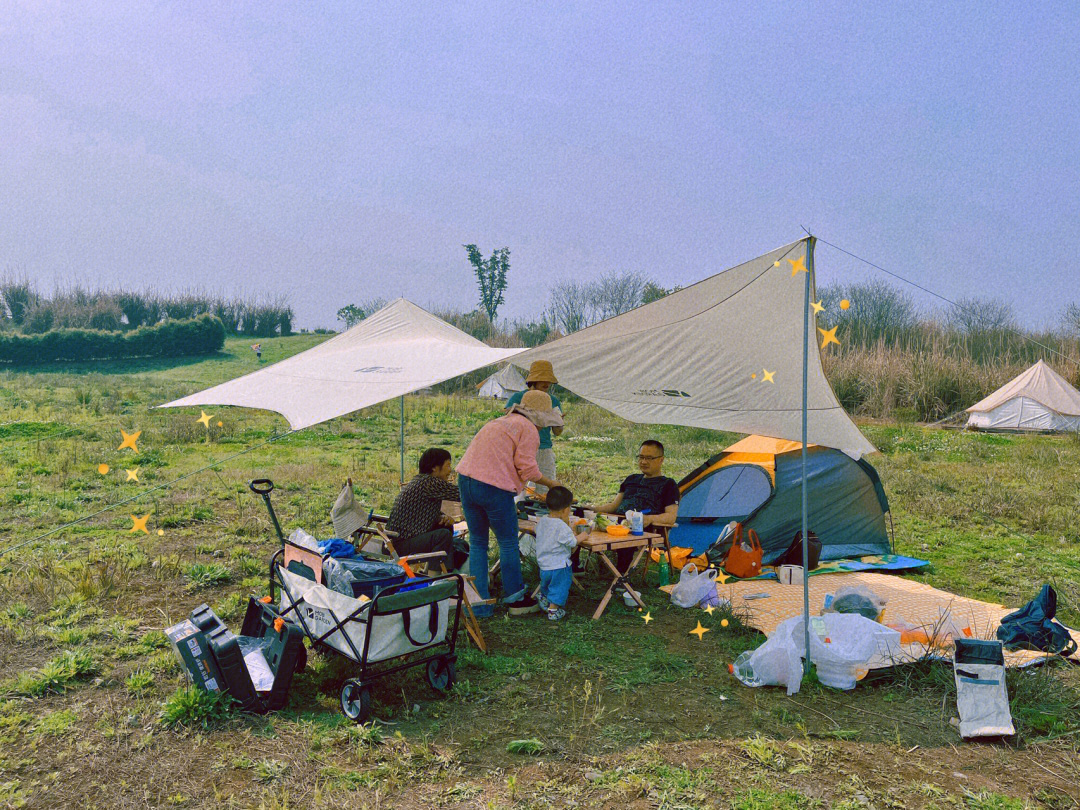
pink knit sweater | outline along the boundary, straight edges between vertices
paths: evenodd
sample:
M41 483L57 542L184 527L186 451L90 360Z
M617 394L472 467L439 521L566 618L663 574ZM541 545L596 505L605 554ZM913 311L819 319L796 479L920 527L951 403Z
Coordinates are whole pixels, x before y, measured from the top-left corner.
M516 412L492 420L484 425L471 442L456 468L456 472L500 489L520 493L527 481L539 479L542 475L536 463L536 454L539 447L539 430L526 418Z

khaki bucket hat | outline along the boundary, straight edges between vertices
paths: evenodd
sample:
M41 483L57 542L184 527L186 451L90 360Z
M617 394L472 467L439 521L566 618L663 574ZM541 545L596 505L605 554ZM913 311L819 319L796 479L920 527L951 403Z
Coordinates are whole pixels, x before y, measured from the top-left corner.
M551 398L546 392L530 390L523 395L520 403L511 409L511 413L519 413L527 418L539 428L550 427L560 427L564 425L561 412L553 407Z
M537 360L531 364L526 383L541 382L547 382L553 384L559 383L554 374L552 365L550 361L542 360Z

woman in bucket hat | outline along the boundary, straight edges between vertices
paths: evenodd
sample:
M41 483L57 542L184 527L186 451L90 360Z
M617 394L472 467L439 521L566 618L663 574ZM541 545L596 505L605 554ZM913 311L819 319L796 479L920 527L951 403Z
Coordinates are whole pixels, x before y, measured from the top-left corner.
M513 406L508 413L485 424L472 440L456 469L463 513L469 529L470 543L469 567L477 591L484 600L489 598L488 573L489 531L494 531L498 545L502 567L503 601L512 616L535 612L537 604L526 592L521 571L518 540L518 522L515 499L529 480L547 487L559 486L558 481L544 475L536 465L540 428L562 426L561 413L553 409L551 399L545 392L527 391L518 404ZM491 616L491 606L479 605L475 610L477 617Z
M557 382L551 363L545 360L537 360L531 364L526 383L529 389L544 392L550 396L552 407L562 415L561 402L548 390ZM563 426L544 428L539 429L540 442L536 457L537 465L544 476L552 479L556 478L556 463L552 440L552 435L559 436L563 431ZM527 392L516 392L508 399L506 407L508 412L515 406L521 403L523 397ZM537 494L544 494L548 488L535 480Z

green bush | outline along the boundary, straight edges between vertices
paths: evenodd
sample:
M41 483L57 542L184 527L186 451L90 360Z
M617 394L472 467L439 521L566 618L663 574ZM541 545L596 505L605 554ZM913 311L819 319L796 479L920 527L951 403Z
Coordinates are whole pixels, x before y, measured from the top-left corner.
M85 679L98 673L99 667L89 652L82 650L65 652L48 662L39 669L21 673L16 678L11 690L15 694L40 697L50 693L59 693L65 691L70 682Z
M177 690L165 701L161 716L163 724L170 726L198 727L206 730L222 725L228 720L232 710L233 700L228 695L218 692L207 692L195 686L187 686Z
M83 329L58 329L35 335L22 335L15 333L0 333L0 364L31 365L61 361L82 361L144 357L170 357L213 353L221 349L224 344L225 333L221 321L210 315L202 315L189 321L170 321L154 326L144 326L126 332Z

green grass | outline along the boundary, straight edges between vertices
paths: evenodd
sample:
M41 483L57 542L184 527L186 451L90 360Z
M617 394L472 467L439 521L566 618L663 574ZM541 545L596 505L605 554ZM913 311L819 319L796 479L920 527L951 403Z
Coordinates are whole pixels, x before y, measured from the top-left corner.
M1004 807L1034 796L1040 770L1026 761L1032 787L1014 781L964 795L962 782L937 778L968 767L952 761L954 699L951 670L943 664L866 680L851 694L811 684L791 700L780 690L748 690L727 673L727 663L762 640L730 614L680 611L652 588L644 592L652 622L617 602L595 623L589 617L607 582L587 578L587 595L572 594L568 618L554 626L537 618L485 620L490 655L459 643L458 682L449 696L435 695L417 670L375 684L376 721L359 728L343 719L337 704L341 682L356 673L340 656L311 655L307 672L295 677L288 708L269 717L250 717L187 687L162 630L205 601L237 631L249 596L265 594L266 563L278 544L262 502L246 488L253 477L274 478L273 504L285 533L299 527L329 537L331 505L345 478L352 477L363 505L387 510L398 486L398 403L388 403L288 436L225 463L220 460L286 430L280 416L242 409L213 407L210 431L195 422L199 411L155 410L151 406L256 369L248 340L231 339L220 356L177 363L142 361L50 368L39 373L0 372L0 401L8 408L0 428L0 547L33 541L0 563L0 797L44 797L49 776L86 757L93 776L67 782L66 805L168 804L178 795L194 807L221 804L222 777L185 782L190 761L223 763L239 806L307 806L324 790L329 804L390 806L407 794L417 805L546 806L554 795L583 806L858 807L858 794L886 806L941 806ZM932 567L915 578L966 596L1019 606L1046 580L1058 586L1060 619L1080 625L1080 441L1067 437L970 435L903 424L863 426L882 453L873 459L892 502L898 552L931 560ZM568 429L557 445L560 476L584 501L608 498L632 466L638 442L653 435L667 445L666 472L677 479L736 437L690 428L633 425L567 396ZM1008 676L1021 747L1000 757L1024 757L1027 742L1066 760L1080 749L1080 676L1069 667ZM427 446L445 446L459 459L472 436L498 409L475 399L437 395L406 398L406 459L410 467ZM130 504L37 541L37 535L214 462L214 467ZM262 340L270 362L316 344L322 336ZM962 749L990 774L1000 772L997 749ZM925 766L901 783L886 765L898 758ZM142 430L138 454L118 450L120 430ZM150 514L148 535L130 533L132 514ZM595 772L596 778L545 771L559 764ZM521 740L540 744L535 758L509 751ZM687 633L698 619L711 631L700 641ZM140 484L124 482L124 468L140 466ZM847 783L849 765L863 774L857 787ZM147 785L150 760L161 787Z

